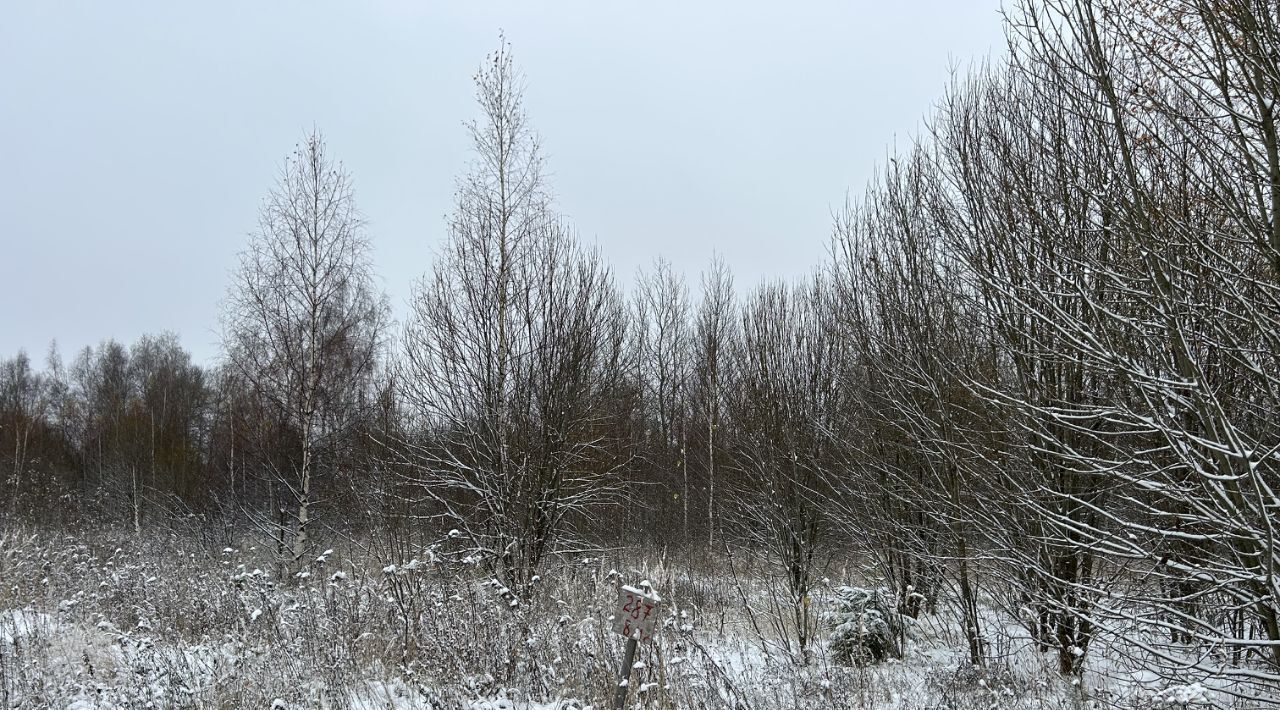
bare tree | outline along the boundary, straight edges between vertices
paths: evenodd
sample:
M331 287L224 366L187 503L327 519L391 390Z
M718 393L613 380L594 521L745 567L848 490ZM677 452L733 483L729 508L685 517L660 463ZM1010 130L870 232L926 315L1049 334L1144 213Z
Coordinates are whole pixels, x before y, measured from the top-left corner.
M744 305L735 351L734 378L729 408L733 423L733 464L740 477L733 517L741 540L762 547L778 570L783 602L771 617L787 650L802 664L810 660L816 627L810 596L815 574L822 560L827 522L821 502L825 495L824 481L842 460L839 424L845 405L841 371L847 360L843 342L831 322L833 307L829 284L821 277L816 277L791 289L783 284L763 285Z
M621 494L607 483L625 461L615 444L626 416L617 392L623 385L625 309L611 275L596 253L580 248L551 207L537 138L528 125L522 101L522 78L505 43L484 64L474 79L482 116L469 124L477 162L460 181L447 241L432 268L416 289L406 333L404 366L399 378L412 422L400 449L411 480L423 498L416 514L454 529L468 556L489 566L515 596L528 598L543 560L577 538L571 526L596 504Z
M191 497L199 481L199 429L206 404L207 389L203 371L192 363L190 356L180 345L176 334L166 333L159 336L145 335L131 346L129 365L134 400L133 416L146 424L133 434L141 445L136 447L138 456L131 465L134 481L134 530L141 529L144 500L162 506Z
M128 466L130 456L126 450L126 417L131 394L128 367L128 353L124 346L115 340L107 340L95 348L85 347L73 362L71 376L74 386L74 395L78 403L75 429L83 459L83 479L100 486L123 473L120 469Z
M373 372L388 314L385 299L375 290L369 259L370 244L356 206L350 176L328 158L322 137L314 131L285 163L276 186L262 206L259 226L242 258L223 311L224 346L230 366L297 432L297 457L287 471L277 471L280 495L292 503L291 521L283 511L276 524L282 537L287 526L292 537L290 556L295 565L308 551L318 475L324 467L318 456L325 444L344 431L353 416L353 403Z
M704 477L707 493L707 535L708 547L714 547L718 521L716 495L717 452L723 448L722 435L724 393L729 350L734 331L733 303L734 298L732 277L722 259L717 256L701 277L701 299L695 316L693 352L692 356L693 386L690 396L694 416L703 418L702 425L696 428L705 435Z
M980 666L986 659L972 549L976 538L973 510L984 489L980 482L1000 441L990 436L997 416L965 384L987 382L992 370L991 345L982 328L982 313L967 296L962 272L945 244L947 204L927 149L918 147L892 161L858 207L849 206L838 218L835 235L837 284L841 307L836 320L849 344L852 361L845 385L853 402L846 429L853 432L849 462L833 479L835 515L857 535L899 595L902 612L913 617L934 609L939 601L956 602L969 648L969 663ZM948 582L954 594L943 595Z
M676 274L667 260L655 259L652 271L638 273L632 313L632 338L639 375L641 411L646 447L644 458L654 479L677 478L680 491L670 498L679 500L681 540L689 540L689 503L690 499L688 447L690 359L688 290L682 276ZM664 494L669 492L666 486L660 486ZM661 495L662 503L666 503L667 495Z
M1043 448L1065 467L1111 489L1116 503L1104 505L1089 491L1058 490L1043 508L1082 512L1049 518L1057 536L1093 550L1099 563L1149 583L1130 585L1122 597L1102 596L1077 616L1120 639L1141 667L1169 675L1232 678L1243 694L1274 695L1280 661L1280 601L1273 511L1277 500L1276 360L1277 356L1276 213L1280 198L1275 110L1280 22L1274 3L1081 1L1028 4L1019 28L1029 96L1041 107L1055 106L1057 117L1040 110L1037 135L1011 151L998 149L999 162L1010 163L1010 154L1035 156L1006 174L1051 177L1058 198L1041 199L1033 219L1042 224L1061 219L1039 262L1051 268L1028 280L1026 251L991 281L1000 301L1021 312L1024 333L1051 344L1052 360L1078 369L1088 386L1048 406L1032 407ZM994 248L1002 253L1015 244L1007 238ZM1163 641L1148 632L1154 627L1169 633Z
M38 437L40 427L44 426L53 404L49 378L32 370L28 355L21 351L11 360L0 361L0 433L4 454L12 454L12 464L4 481L4 487L9 493L5 513L14 514L26 492L28 471L31 464L31 447L33 436Z

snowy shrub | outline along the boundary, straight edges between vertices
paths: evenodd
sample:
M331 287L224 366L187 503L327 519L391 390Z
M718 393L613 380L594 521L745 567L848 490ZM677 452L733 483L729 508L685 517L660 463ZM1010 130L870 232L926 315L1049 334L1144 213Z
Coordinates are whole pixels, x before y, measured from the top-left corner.
M1176 684L1162 690L1152 697L1153 706L1159 708L1178 708L1207 707L1213 704L1209 698L1209 691L1201 684L1197 682L1188 684Z
M888 658L900 658L902 654L900 642L911 619L899 613L894 602L895 596L886 588L866 588L843 586L836 589L833 608L828 614L827 622L831 630L830 650L837 660L846 664L861 665L881 662Z
M1116 706L1136 710L1195 710L1203 708L1222 707L1214 698L1215 693L1200 682L1182 683L1160 679L1150 672L1135 673L1136 686L1116 694Z

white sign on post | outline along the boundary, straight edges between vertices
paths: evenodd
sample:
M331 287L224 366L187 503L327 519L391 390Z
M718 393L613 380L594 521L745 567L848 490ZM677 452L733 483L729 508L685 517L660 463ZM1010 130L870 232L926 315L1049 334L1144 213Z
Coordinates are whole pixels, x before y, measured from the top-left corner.
M624 586L620 588L618 608L615 614L614 631L631 640L638 629L640 641L651 641L657 621L657 608L660 601L656 593L647 594L642 590L629 586Z

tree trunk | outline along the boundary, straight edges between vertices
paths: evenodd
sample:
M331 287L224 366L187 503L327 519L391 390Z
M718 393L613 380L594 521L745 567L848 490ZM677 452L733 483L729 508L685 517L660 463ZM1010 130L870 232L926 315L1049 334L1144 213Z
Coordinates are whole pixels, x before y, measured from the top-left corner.
M308 541L308 533L310 498L312 471L312 429L311 416L307 416L304 422L302 449L302 458L298 496L297 526L293 541L292 565L296 571L306 553Z

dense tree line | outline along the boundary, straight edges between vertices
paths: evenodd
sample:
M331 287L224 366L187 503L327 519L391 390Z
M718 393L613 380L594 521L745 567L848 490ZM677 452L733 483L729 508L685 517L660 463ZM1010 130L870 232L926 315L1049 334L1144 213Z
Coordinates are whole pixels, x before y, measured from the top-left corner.
M831 555L861 555L889 583L906 614L955 613L973 664L989 661L993 631L982 607L1001 604L1068 676L1080 675L1098 639L1123 639L1136 668L1235 680L1243 693L1280 685L1280 184L1280 9L1264 0L1032 0L1009 14L1009 58L956 78L915 145L892 156L864 195L836 217L831 261L797 283L765 283L739 295L724 264L710 263L695 288L662 259L624 289L598 252L582 244L556 207L538 142L522 103L523 81L505 44L475 76L480 115L468 125L475 147L435 262L416 287L407 324L394 334L371 277L368 247L349 178L313 134L287 162L226 302L226 359L208 370L194 364L172 335L86 349L65 366L55 348L41 370L24 353L0 365L0 461L5 469L6 515L60 516L89 504L136 528L194 514L247 523L277 546L284 575L332 531L397 530L420 548L440 539L458 556L487 566L514 597L532 595L539 570L558 553L641 539L713 549L722 543L757 549L778 573L778 631L802 662L816 630L808 599Z

